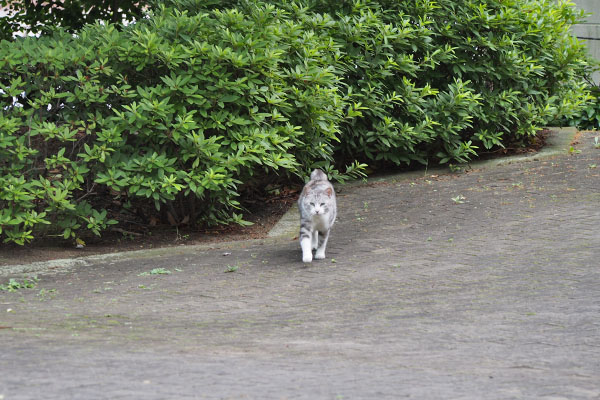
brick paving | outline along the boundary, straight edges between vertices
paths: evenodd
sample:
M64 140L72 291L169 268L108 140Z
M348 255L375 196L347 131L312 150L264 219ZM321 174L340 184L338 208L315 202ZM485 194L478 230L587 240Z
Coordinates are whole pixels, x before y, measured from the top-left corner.
M302 265L299 244L288 235L256 241L228 243L212 249L180 249L97 261L85 266L41 274L37 288L14 293L0 292L0 399L379 399L600 399L600 149L593 148L593 132L580 135L574 152L528 162L473 169L464 174L402 174L341 187L338 192L338 220L332 232L325 260ZM142 275L156 268L167 268L172 274Z

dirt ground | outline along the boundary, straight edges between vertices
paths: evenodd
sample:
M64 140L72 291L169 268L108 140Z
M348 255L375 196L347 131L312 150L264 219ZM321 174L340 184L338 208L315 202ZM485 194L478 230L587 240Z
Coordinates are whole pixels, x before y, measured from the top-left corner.
M152 227L147 225L142 226L135 230L128 230L119 228L103 233L102 237L89 236L85 238L86 245L82 248L77 248L73 240L54 239L38 240L25 246L20 246L12 244L0 244L0 266L35 262L66 258L73 258L101 254L138 250L223 242L263 238L295 201L293 196L270 199L260 208L253 209L245 218L254 224L249 226L242 226L236 225L217 227L209 229L194 230L187 227L177 227L165 225Z

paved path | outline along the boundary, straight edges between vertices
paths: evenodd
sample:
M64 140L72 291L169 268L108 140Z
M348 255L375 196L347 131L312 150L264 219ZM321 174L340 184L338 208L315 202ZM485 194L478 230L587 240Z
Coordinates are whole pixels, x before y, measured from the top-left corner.
M397 175L378 182L343 187L338 194L339 219L331 236L327 259L307 266L301 264L299 245L289 235L260 241L238 242L211 249L188 248L100 259L75 268L58 265L43 273L36 289L0 293L0 399L453 399L600 399L600 149L593 149L593 134L583 134L576 152L539 160L474 170L460 175ZM171 274L142 274L157 268L166 268Z

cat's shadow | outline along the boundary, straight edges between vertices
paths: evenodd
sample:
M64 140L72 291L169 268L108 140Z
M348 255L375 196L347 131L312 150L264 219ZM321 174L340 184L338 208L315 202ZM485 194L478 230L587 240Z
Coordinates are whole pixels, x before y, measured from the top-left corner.
M302 253L300 247L300 246L293 245L295 246L288 246L281 248L270 249L264 253L265 257L268 261L265 265L282 267L299 268L305 268L316 265L324 260L314 260L310 263L306 263L302 262Z

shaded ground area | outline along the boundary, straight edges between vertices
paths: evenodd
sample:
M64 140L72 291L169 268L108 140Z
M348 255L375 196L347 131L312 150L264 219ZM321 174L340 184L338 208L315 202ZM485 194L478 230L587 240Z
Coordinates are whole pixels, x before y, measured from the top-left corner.
M0 252L0 266L65 258L90 256L91 255L112 253L120 251L132 251L139 250L223 242L226 241L256 239L266 237L267 233L296 200L298 194L293 190L300 190L300 186L296 188L285 188L288 195L267 197L252 205L246 219L254 225L242 226L236 224L207 228L192 228L188 226L174 226L164 225L154 226L138 221L134 223L124 223L103 233L101 238L90 234L85 237L85 247L77 248L74 240L65 240L61 238L54 238L38 239L25 247L14 244L1 244L2 248Z
M209 249L189 247L98 260L84 266L41 273L36 288L0 293L0 399L168 399L396 399L400 398L529 399L600 399L600 274L598 254L600 244L600 149L594 149L593 133L585 133L571 151L552 158L474 170L460 175L400 175L376 182L346 186L338 192L338 219L332 234L327 259L303 266L294 232L277 238L224 243Z

